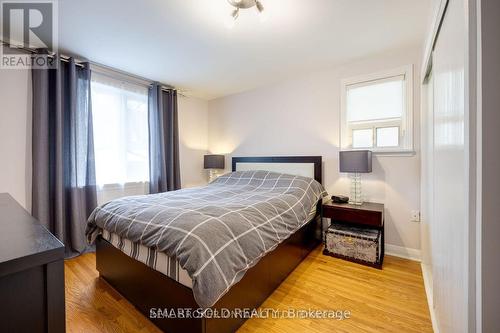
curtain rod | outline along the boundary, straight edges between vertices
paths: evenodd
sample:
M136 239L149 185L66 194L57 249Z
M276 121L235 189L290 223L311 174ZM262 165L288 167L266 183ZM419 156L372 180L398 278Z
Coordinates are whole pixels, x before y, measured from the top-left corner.
M127 81L135 84L139 83L147 86L151 86L155 81L136 75L105 65L93 62L89 62L91 66L97 69L96 72L102 75L108 76L115 79ZM162 90L167 91L176 90L175 87L161 83L160 84Z
M76 65L83 68L84 67L83 63L88 62L92 66L104 69L106 71L127 77L131 77L139 81L144 81L145 85L153 85L154 81L143 77L120 70L116 69L112 67L101 64L94 62L80 59L76 56L74 56ZM37 49L23 46L15 49L31 54L37 54ZM177 90L175 87L161 83L160 84L163 91ZM61 61L67 62L73 57L64 54L58 54ZM1 44L6 47L12 48L8 42L1 40ZM48 54L47 56L51 57L55 57L55 54Z
M38 49L21 46L23 47L17 47L14 49L18 50L31 54L37 54L37 50ZM69 62L70 57L62 54L59 55L59 56L61 60L65 62ZM83 67L82 60L76 59L75 57L75 64L80 67ZM1 42L3 46L13 49L8 42L6 42L2 40ZM54 57L54 54L45 54L49 57Z
M144 85L150 86L155 82L139 75L132 74L128 72L124 71L105 65L96 62L90 61L86 61L93 67L97 67L101 71L97 70L102 74L107 75L116 79L131 78L137 81L143 81ZM174 87L160 82L161 89L164 91L179 90ZM131 80L127 80L132 83L138 83ZM117 78L116 76L121 76L121 78Z

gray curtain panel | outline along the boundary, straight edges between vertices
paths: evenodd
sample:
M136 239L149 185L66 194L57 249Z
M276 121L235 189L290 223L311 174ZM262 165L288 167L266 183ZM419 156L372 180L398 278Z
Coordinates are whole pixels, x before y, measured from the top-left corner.
M32 141L33 145L32 206L32 214L58 238L65 244L67 258L89 250L85 236L86 220L97 205L91 105L90 100L90 70L88 64L77 65L72 57L67 63L57 58L57 69L32 69L33 113L33 130Z
M177 92L174 90L162 90L161 85L154 82L149 91L149 135L150 193L157 193L180 189L181 185L180 180L179 153L178 118L177 103Z

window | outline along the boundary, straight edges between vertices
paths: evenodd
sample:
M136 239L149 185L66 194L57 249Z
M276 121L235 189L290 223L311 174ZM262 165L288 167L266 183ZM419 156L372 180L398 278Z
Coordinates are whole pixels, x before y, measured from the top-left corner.
M408 153L413 151L412 124L412 65L406 67L371 75L343 80L341 86L341 149L368 149L380 153Z
M122 81L100 73L92 72L91 93L93 119L94 141L96 172L96 181L100 188L107 187L115 192L119 186L129 185L123 194L143 194L147 186L143 185L149 181L149 143L148 120L148 88L142 85L138 85ZM138 190L134 193L133 188L134 184Z

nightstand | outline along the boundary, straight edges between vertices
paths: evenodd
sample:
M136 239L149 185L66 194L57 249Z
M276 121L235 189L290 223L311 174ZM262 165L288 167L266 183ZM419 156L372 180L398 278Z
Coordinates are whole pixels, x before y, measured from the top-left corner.
M341 204L333 203L332 201L328 201L322 204L322 217L329 218L331 221L330 226L334 224L342 226L348 226L357 228L363 230L376 230L380 231L380 259L375 263L370 263L345 256L335 254L328 252L325 247L324 254L351 261L381 269L383 262L385 249L384 248L384 204L366 202L361 205Z

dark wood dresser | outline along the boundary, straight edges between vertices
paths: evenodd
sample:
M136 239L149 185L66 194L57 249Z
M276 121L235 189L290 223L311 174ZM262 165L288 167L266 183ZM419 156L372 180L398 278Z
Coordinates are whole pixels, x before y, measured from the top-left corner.
M15 201L10 195L0 192L0 332L14 332L18 333L27 332L34 333L38 332L57 333L65 332L64 267L64 245Z

